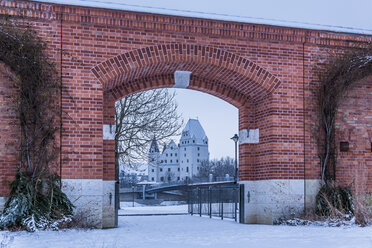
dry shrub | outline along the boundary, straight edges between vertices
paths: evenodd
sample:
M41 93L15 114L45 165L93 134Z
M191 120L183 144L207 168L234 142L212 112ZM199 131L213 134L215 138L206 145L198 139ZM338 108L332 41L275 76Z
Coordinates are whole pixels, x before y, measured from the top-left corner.
M356 166L355 166L353 171L354 177L354 196L353 194L354 201L355 223L364 226L372 224L372 210L368 204L368 196L369 198L367 187L368 177L368 173L366 173L366 163L360 163Z
M97 221L94 215L88 211L80 210L75 213L70 222L66 222L64 226L60 226L60 229L65 228L69 228L88 229L93 229L97 228L99 223Z
M354 207L352 194L351 189L351 185L343 187L341 186L336 186L333 182L328 184L321 187L316 197L316 208L315 213L320 216L335 218L351 217L354 216Z

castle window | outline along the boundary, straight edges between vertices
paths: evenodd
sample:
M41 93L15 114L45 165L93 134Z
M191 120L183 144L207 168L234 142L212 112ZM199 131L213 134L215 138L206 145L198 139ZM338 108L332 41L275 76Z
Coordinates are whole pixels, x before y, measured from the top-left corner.
M166 154L166 157L168 157L168 154Z
M186 167L186 172L189 172L189 167Z
M198 158L197 161L198 162L200 162Z
M164 177L161 177L160 180L163 181L164 181Z
M184 154L184 157L186 157L186 154Z
M195 140L193 140L193 143L195 143Z
M198 158L200 155L200 153L198 153Z
M187 159L187 164L189 161L189 159Z
M164 161L165 160L160 161L163 163Z
M180 161L176 160L176 164L177 163Z
M154 177L152 177L152 181L154 181Z
M172 171L171 170L171 168L168 168L168 172Z
M164 171L162 170L164 169L160 168L160 172Z
M200 149L200 147L197 147L198 152Z
M180 168L178 168L178 171L180 171Z
M154 169L152 169L152 172L154 172Z
M197 170L199 170L199 167L197 167Z
M165 160L165 163L167 163L167 160Z
M173 153L171 153L171 158L173 155Z
M175 156L177 156L177 153L175 153Z
M184 151L186 151L186 148L184 148Z
M180 179L180 177L177 177L178 182Z
M170 163L172 163L172 160L170 160Z

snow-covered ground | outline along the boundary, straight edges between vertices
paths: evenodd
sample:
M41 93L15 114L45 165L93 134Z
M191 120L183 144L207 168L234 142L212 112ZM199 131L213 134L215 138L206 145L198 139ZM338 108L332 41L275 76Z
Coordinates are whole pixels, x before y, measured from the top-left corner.
M164 202L159 206L148 206L136 203L134 203L134 208L131 202L121 202L121 208L119 211L119 215L142 214L165 214L169 213L172 214L186 214L188 211L188 205L184 204L180 205L176 205L177 202Z
M119 228L102 230L84 230L40 231L34 233L20 232L13 233L5 231L0 231L0 248L36 248L40 247L67 248L119 248L123 247L134 248L165 248L169 247L186 248L197 248L202 247L225 248L253 247L266 248L271 247L300 248L372 248L372 227L361 228L356 226L342 227L296 226L245 225L236 223L230 220L210 219L206 217L183 215L173 216L125 216L119 217ZM153 213L159 212L153 207L142 207L135 208L142 208L148 213L151 208ZM127 207L120 211L125 211Z

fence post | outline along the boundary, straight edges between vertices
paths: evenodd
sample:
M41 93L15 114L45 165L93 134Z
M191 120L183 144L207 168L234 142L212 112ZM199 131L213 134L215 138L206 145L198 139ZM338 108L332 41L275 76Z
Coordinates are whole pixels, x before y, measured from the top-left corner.
M202 215L202 211L201 207L202 209L201 194L201 189L199 186L198 191L199 205L199 212L200 218Z
M244 223L244 193L245 187L244 189L244 184L240 184L240 188L239 192L240 190L239 205L239 215L240 223Z
M192 216L193 214L193 202L192 193L192 189L188 189L188 196L189 212Z
M223 220L224 211L223 206L223 197L221 193L223 191L220 189L221 203L221 220Z
M237 222L237 209L238 195L237 193L239 192L237 187L234 187L233 193L234 201L234 212L235 222Z
M211 193L211 188L209 185L208 192L208 196L209 210L209 217L212 218L212 207L211 198L212 200Z

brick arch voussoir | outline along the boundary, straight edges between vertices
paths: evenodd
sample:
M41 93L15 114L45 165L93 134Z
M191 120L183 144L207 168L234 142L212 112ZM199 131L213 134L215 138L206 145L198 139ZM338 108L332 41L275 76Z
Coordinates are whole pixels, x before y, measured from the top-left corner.
M164 44L141 48L126 52L109 59L95 66L92 71L99 81L102 83L105 90L110 90L127 81L134 81L143 77L148 78L155 74L155 71L150 71L147 69L159 65L169 65L169 70L173 70L172 73L176 70L177 66L187 63L192 63L196 65L209 65L219 68L227 75L226 81L229 81L229 76L236 78L237 74L244 82L248 82L255 86L246 90L252 98L258 99L275 91L280 86L280 80L268 71L247 58L238 55L218 48L191 44Z
M233 105L238 108L245 105L249 100L249 98L229 85L218 81L200 77L192 75L190 79L190 85L188 89L199 91L212 95L221 99ZM143 91L154 89L165 88L172 88L174 84L174 79L173 74L164 74L162 75L157 75L145 78L138 79L121 84L105 92L108 95L115 101L127 96L133 94Z

